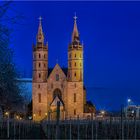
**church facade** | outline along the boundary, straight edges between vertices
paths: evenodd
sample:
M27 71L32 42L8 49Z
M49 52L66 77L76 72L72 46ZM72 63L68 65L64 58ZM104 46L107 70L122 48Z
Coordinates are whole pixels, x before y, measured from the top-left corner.
M84 87L83 78L83 46L80 41L77 25L76 15L74 18L74 24L71 41L68 47L68 53L67 51L68 57L68 67L66 68L61 68L59 64L56 64L54 68L49 68L48 63L48 44L44 44L44 35L42 27L41 19L40 18L39 24L38 31L36 39L36 45L33 45L33 71L32 92L33 120L38 121L45 119L55 119L56 115L57 103L60 102L60 115L61 119L78 118L76 117L83 118L84 116L84 107L86 103L86 92Z

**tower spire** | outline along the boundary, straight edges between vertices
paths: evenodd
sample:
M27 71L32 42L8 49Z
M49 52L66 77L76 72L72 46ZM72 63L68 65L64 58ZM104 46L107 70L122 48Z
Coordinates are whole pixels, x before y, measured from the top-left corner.
M39 19L39 24L37 36L37 43L41 43L44 44L44 36L42 26L42 17L41 16L37 19Z
M79 41L79 34L77 26L77 19L76 12L74 18L73 16L74 20L74 26L72 34L72 42L78 39Z

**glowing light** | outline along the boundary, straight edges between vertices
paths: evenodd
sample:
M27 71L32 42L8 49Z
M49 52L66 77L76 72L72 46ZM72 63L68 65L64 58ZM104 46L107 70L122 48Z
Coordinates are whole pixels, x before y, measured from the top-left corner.
M19 116L17 114L16 119L19 119Z
M131 99L130 99L127 100L129 104L131 101Z
M34 118L36 115L37 114L33 114Z
M104 109L103 111L102 109L101 114L104 115L105 113Z
M5 112L5 116L6 114L8 117L9 113L10 112Z
M47 116L47 113L45 113L45 116Z

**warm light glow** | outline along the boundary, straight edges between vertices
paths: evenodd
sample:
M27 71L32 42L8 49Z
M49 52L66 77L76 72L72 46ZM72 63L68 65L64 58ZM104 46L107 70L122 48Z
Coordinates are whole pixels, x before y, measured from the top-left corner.
M6 114L8 117L9 113L10 112L5 112L5 116Z
M19 116L17 114L16 119L19 119Z
M101 114L104 115L105 113L104 109L103 111L102 109Z
M45 116L47 116L47 113L45 113Z
M37 114L33 114L34 118L36 115Z

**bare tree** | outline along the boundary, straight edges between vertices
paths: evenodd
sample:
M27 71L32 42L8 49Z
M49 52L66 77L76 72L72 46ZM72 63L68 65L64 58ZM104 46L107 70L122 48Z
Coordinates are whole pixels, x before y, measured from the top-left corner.
M13 61L13 52L11 48L9 46L10 37L11 31L6 24L3 23L3 20L8 17L7 16L6 14L10 6L11 1L5 1L7 2L3 2L1 6L0 4L0 106L2 106L4 110L5 109L12 109L16 106L17 106L22 103L22 97L20 93L21 93L21 91L19 87L19 84L16 79L18 78L18 74L16 68L16 67Z

